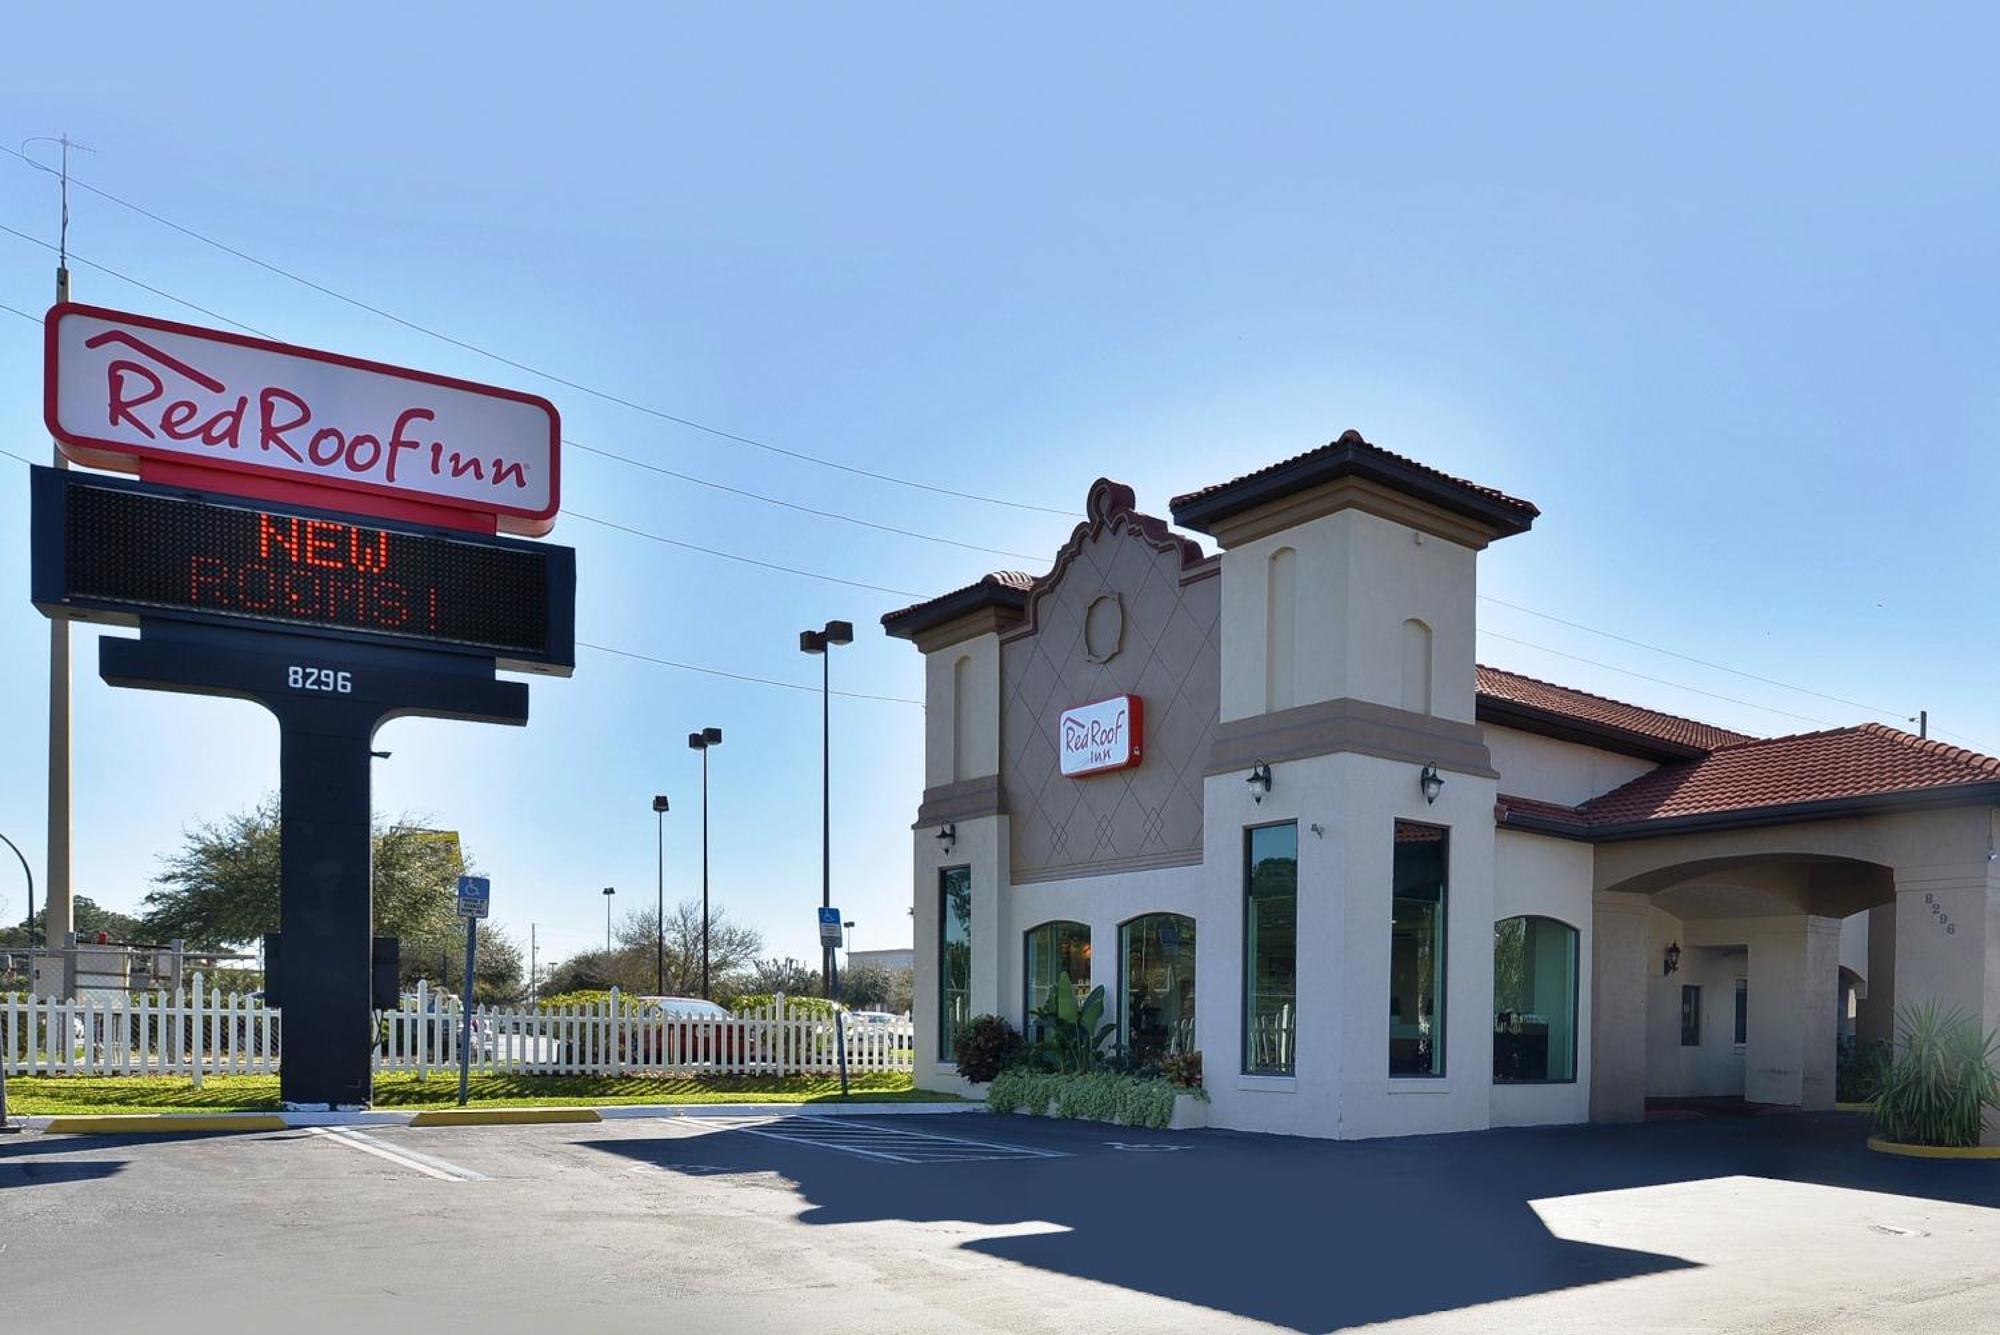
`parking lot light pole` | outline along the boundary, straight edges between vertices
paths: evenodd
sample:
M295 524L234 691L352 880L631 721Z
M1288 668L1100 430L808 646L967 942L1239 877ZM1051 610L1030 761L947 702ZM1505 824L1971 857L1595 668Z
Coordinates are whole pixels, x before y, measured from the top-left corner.
M605 887L602 891L605 900L606 912L606 944L605 949L608 956L611 950L612 924L612 898L616 892L614 887Z
M708 750L722 743L723 736L721 728L710 727L688 734L688 746L702 755L702 906L701 961L702 998L711 1000L710 977L710 910L708 816Z
M652 808L656 814L656 995L664 995L664 817L669 809L669 798L665 795L655 795L652 800Z
M831 906L830 885L830 647L853 643L853 628L851 622L828 621L820 631L801 631L798 644L802 652L821 656L822 666L822 908ZM823 945L823 990L829 997L833 997L835 959L833 946Z

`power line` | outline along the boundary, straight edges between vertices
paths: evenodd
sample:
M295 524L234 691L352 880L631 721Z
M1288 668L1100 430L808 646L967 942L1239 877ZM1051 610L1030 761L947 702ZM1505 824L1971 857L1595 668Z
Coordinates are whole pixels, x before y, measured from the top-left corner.
M697 486L722 491L770 505L911 538L1001 556L1032 561L1044 561L1048 558L996 548L876 522L839 512L815 508L743 488L736 487L566 438L562 442L571 448L684 481ZM71 259L174 302L250 332L272 337L260 330L72 253ZM0 230L48 249L54 249L46 242L0 223ZM3 309L39 324L42 318L9 306Z
M30 313L0 302L0 309L20 317L38 325L42 323L42 317Z
M577 647L684 671L815 694L820 693L821 688L817 686L696 665L584 641L577 641ZM835 689L831 692L834 696L923 707L923 702L915 699Z
M1070 511L930 484L829 459L707 424L533 366L419 323L315 281L204 234L73 176L68 182L204 244L339 301L455 347L619 406L720 438L804 462L921 491L1005 507L1068 516ZM45 174L52 170L24 153L0 145L0 149Z
M1907 721L1913 716L1905 716L1900 711L1873 706L1753 673L1604 630L1485 594L1479 594L1478 599L1575 629L1730 674L1894 719Z
M735 495L770 505L843 522L879 531L979 552L1032 561L1047 561L1046 557L995 548L867 520L840 512L820 509L711 480L579 442L565 436L562 443L570 448L671 477L695 485Z
M901 597L923 598L929 595L849 579L784 565L687 542L565 508L564 517L581 520L659 543L774 571Z
M1815 718L1709 691L1562 651L1486 629L1480 628L1477 633L1570 660L1710 698L1826 727L1840 726L1827 720Z
M247 332L271 339L275 336L254 326L238 321L137 279L110 267L85 258L72 250L67 255L68 260L109 275L122 281ZM1 223L0 230L54 253L61 253L57 246Z

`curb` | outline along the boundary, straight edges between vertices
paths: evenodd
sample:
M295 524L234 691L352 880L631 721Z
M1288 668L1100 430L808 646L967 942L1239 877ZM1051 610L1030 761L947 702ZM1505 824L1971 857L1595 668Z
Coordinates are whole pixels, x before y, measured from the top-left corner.
M279 1114L204 1114L51 1116L41 1125L45 1134L87 1134L104 1135L185 1133L189 1132L230 1133L264 1132L287 1129L285 1118Z
M817 1104L774 1103L625 1105L600 1107L596 1109L603 1119L732 1117L778 1115L791 1116L823 1116L929 1115L987 1111L982 1103L941 1103L885 1102L881 1103Z
M1868 1149L1882 1153L1915 1158L1958 1160L2000 1160L2000 1145L1985 1145L1970 1147L1947 1147L1901 1144L1870 1135L1867 1141Z
M267 1132L301 1128L353 1126L419 1127L596 1123L604 1120L766 1116L805 1116L814 1117L951 1114L984 1112L984 1104L968 1102L809 1104L748 1102L707 1104L618 1105L596 1107L326 1110L249 1113L77 1115L37 1115L10 1119L12 1125L46 1134L106 1135Z
M410 1116L406 1124L413 1127L546 1124L551 1123L595 1123L602 1120L597 1109L585 1107L557 1107L553 1108L463 1108L425 1110Z

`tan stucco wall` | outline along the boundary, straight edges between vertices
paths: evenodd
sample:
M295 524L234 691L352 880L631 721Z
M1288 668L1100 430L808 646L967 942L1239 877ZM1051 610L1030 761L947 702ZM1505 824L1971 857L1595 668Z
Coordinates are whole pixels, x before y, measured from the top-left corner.
M1232 721L1267 711L1268 560L1282 547L1296 551L1298 604L1294 646L1294 705L1352 698L1401 709L1404 702L1404 621L1414 618L1425 623L1432 633L1432 715L1472 722L1475 690L1476 553L1469 548L1358 510L1343 510L1224 553L1221 646L1221 718Z
M1587 1121L1592 1067L1592 970L1595 940L1591 878L1592 848L1582 843L1502 830L1496 834L1493 912L1495 921L1530 913L1564 922L1579 932L1576 1036L1576 1080L1558 1084L1492 1084L1490 1104L1492 1125L1507 1126Z
M1481 725L1495 767L1500 773L1499 792L1576 806L1655 769L1654 762L1489 724Z

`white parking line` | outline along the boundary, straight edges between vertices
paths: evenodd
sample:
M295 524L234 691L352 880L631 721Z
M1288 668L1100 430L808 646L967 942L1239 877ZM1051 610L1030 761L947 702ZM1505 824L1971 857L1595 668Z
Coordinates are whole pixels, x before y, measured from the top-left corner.
M746 1125L735 1128L748 1135L835 1150L873 1160L906 1164L1056 1158L1069 1156L1057 1151L920 1132L839 1119L793 1117L757 1125Z
M436 1179L448 1181L488 1181L484 1175L427 1154L388 1145L354 1128L307 1127L310 1134L375 1156Z

